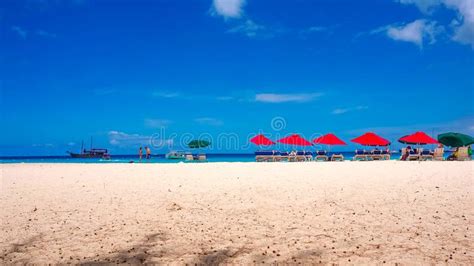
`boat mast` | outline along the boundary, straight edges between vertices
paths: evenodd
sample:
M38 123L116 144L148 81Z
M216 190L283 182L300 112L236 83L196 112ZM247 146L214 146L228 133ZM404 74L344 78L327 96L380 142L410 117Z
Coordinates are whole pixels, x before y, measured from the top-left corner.
M81 148L80 154L83 154L83 151L84 149L83 150L84 142L82 139Z
M91 151L92 149L92 136L91 136L90 149Z

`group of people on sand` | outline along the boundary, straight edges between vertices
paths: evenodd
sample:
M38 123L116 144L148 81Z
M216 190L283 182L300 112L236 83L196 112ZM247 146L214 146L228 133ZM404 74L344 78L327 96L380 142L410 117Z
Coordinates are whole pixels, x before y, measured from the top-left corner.
M151 149L147 146L145 146L145 155L146 153L145 159L150 159L151 157ZM140 146L138 153L139 153L139 160L141 161L143 157L143 148Z
M407 146L404 153L401 158L402 161L407 160L407 159L410 155L412 152L417 153L418 153L418 149L414 148L413 150L411 146ZM445 159L448 160L457 160L457 159L459 155L459 148L455 148L455 149L452 154L451 154ZM472 151L471 146L468 146L468 155L471 156L472 156ZM439 149L443 149L445 147L441 144L439 144L437 148ZM430 155L434 155L434 151L430 151Z
M453 153L446 158L446 159L450 161L457 160L459 156L459 147L457 147L453 152ZM472 156L472 150L471 146L468 146L467 152L470 157Z

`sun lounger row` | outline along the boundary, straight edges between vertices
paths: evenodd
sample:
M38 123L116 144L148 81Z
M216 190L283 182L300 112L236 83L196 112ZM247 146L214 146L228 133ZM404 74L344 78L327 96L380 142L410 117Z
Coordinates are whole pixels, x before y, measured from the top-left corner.
M257 162L274 162L285 161L294 162L311 161L315 160L316 161L343 161L344 159L343 154L332 154L330 157L326 151L318 151L314 153L307 151L288 152L270 151L256 151L255 154L255 158Z
M391 155L389 151L385 150L375 150L371 151L359 150L355 150L355 155L352 160L357 161L363 161L382 160L389 160L391 159Z
M407 154L407 148L403 148L401 151L401 155L400 160L413 161L439 160L440 161L444 160L444 148L439 147L432 151L430 150L425 150L421 148L417 149L409 149ZM468 147L459 147L454 153L447 157L447 160L456 160L460 161L471 160L471 156L470 156L468 151Z
M407 150L408 149L405 148L401 149L401 155L400 160L412 161L416 161L437 160L444 160L444 149L442 148L438 148L433 151L427 150L425 150L421 148L417 149L409 150L407 155Z
M312 160L312 152L309 152L301 151L289 153L290 152L268 151L257 151L259 152L255 152L257 162L266 162L287 161L308 161Z

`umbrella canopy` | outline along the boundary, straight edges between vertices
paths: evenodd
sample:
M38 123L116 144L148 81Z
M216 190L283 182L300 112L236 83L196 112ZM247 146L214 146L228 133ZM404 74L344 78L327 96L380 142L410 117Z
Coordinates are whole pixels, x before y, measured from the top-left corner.
M192 140L192 141L188 143L188 147L191 148L203 148L209 146L211 143L209 141L203 140Z
M374 133L370 132L368 132L356 138L351 140L352 142L367 146L385 146L390 145L390 141L387 140L379 136Z
M277 141L284 144L286 144L300 146L309 146L313 145L308 141L297 134L294 134L292 135L281 139Z
M459 133L448 132L450 133L446 133L438 135L438 139L439 143L452 147L458 147L467 146L473 144L474 144L474 138L468 135L467 135Z
M417 132L413 134L405 136L399 139L399 142L406 144L416 144L420 145L431 144L438 144L438 141L432 138L425 133L423 132Z
M256 145L260 145L269 146L274 144L276 143L272 141L266 137L262 134L260 134L250 139L250 141Z
M330 133L323 136L317 138L313 140L313 143L317 144L332 145L347 145L346 143L333 134L331 133Z

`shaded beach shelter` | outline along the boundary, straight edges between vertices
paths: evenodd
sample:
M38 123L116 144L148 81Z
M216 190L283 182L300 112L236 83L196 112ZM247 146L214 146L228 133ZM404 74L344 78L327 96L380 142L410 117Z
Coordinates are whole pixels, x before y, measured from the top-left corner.
M261 146L261 145L265 146L269 146L274 144L276 143L266 137L262 134L260 134L250 139L250 141L256 145Z
M372 132L369 132L351 140L352 142L360 144L366 146L387 146L391 144L390 141L387 140L379 136Z
M442 134L438 135L438 140L441 144L452 147L460 147L467 146L473 144L474 144L474 138L468 135L467 135L460 133L449 132Z
M333 134L331 133L324 135L313 140L313 143L317 144L330 145L347 145L346 143Z
M203 140L193 140L188 143L188 147L192 149L197 148L204 148L210 145L211 143L209 141Z
M301 146L312 146L311 142L303 138L297 134L293 134L293 135L283 138L277 141L277 142L290 145Z
M399 139L399 142L405 144L419 145L434 144L438 144L438 141L423 132L416 132L416 133L409 135L403 137Z

